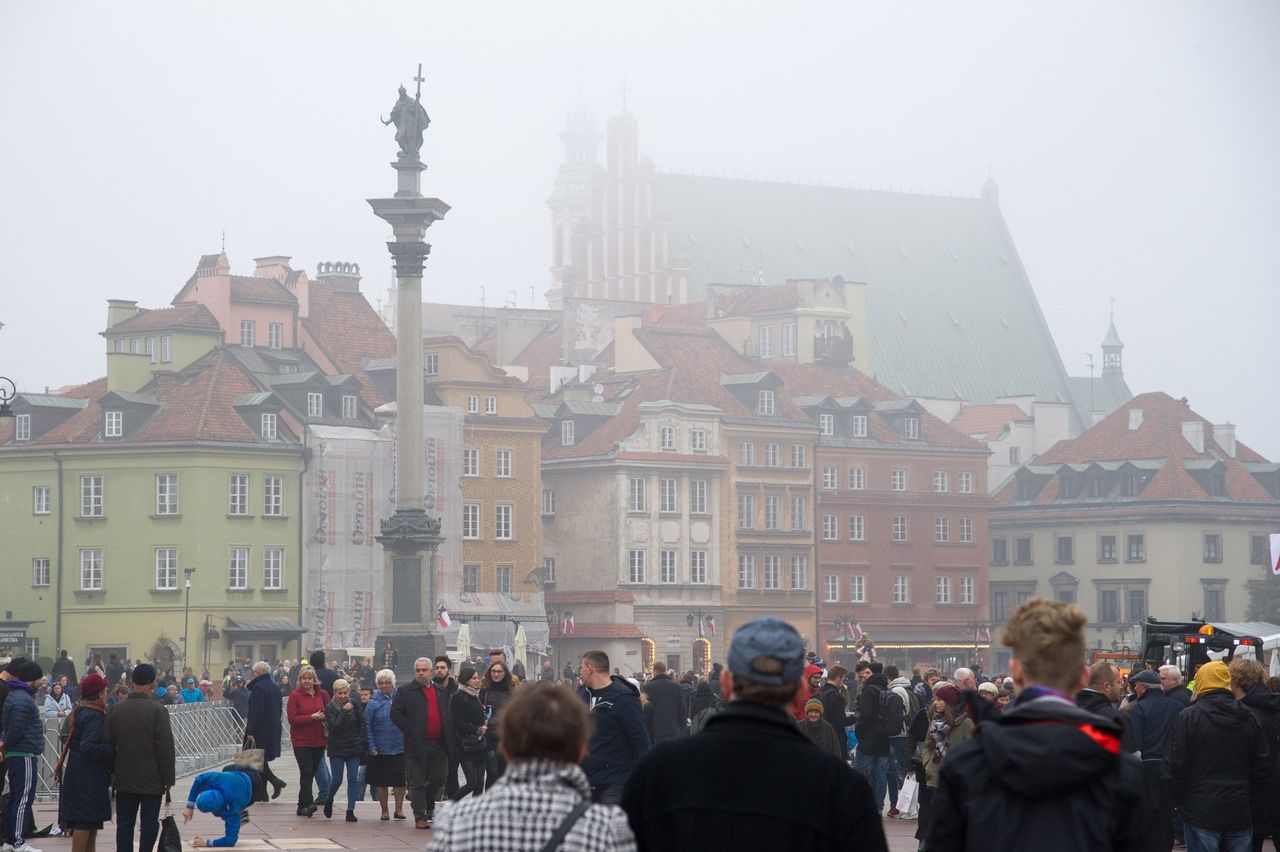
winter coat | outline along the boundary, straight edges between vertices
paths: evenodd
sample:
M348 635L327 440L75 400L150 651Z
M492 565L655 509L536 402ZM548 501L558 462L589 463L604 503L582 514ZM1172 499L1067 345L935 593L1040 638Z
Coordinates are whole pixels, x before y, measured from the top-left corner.
M325 707L327 727L327 753L333 757L361 757L367 752L366 727L363 708L358 697L340 705L337 699L330 701ZM350 709L344 709L346 703L351 704Z
M116 747L102 742L105 713L95 708L81 707L76 709L73 723L74 727L69 741L60 792L60 820L63 825L100 823L112 820L110 793L112 771L116 755Z
M657 746L638 763L625 786L621 803L628 815L640 849L670 852L704 852L709 849L803 850L810 852L853 850L883 852L888 848L868 781L845 763L811 744L785 710L735 700L708 721L704 730L694 737Z
M929 711L921 711L926 716L925 735L921 757L925 770L925 783L927 787L937 788L942 768L956 746L972 737L975 727L973 720L967 716L954 725L948 734L947 740L948 746L947 754L942 758L938 758L930 746L928 738L928 728L932 721L929 717Z
M160 795L175 784L176 756L174 739L168 710L147 692L134 692L107 711L102 741L116 747L116 759L113 786L117 791L142 795Z
M1182 705L1158 688L1148 688L1142 697L1135 702L1127 714L1127 718L1134 747L1143 760L1157 760L1162 757L1169 730L1174 720L1183 709Z
M43 752L44 744L42 718L33 696L34 692L29 685L22 681L9 680L10 692L3 709L3 727L0 736L6 753L20 753L38 756Z
M45 718L58 718L58 714L69 715L73 708L73 703L65 691L59 698L55 699L52 694L47 695L43 701L43 710Z
M254 677L248 684L248 711L246 717L245 735L254 737L256 747L264 750L264 759L270 761L280 757L282 729L281 710L283 698L279 688L272 680L269 673Z
M1127 752L1132 752L1136 750L1127 716L1119 711L1104 694L1098 691L1086 688L1079 691L1075 697L1078 706L1089 712L1107 719L1121 726L1121 748Z
M1262 683L1255 683L1239 701L1255 716L1259 723L1270 751L1268 776L1265 783L1251 785L1251 807L1255 837L1265 834L1270 835L1280 830L1280 695L1273 693Z
M1251 829L1251 785L1264 785L1270 774L1272 764L1262 728L1252 712L1224 689L1213 689L1201 693L1174 721L1163 755L1163 775L1170 781L1175 805L1180 807L1186 823L1215 831L1237 831Z
M299 686L291 692L287 701L286 714L290 727L290 740L293 747L325 747L327 743L323 721L312 718L312 714L323 712L330 699L329 693L317 686L310 695Z
M514 685L511 675L508 675L501 685L494 685L485 678L485 683L479 694L479 699L484 706L491 708L490 719L489 738L496 748L500 735L500 721L502 712L511 696ZM446 694L446 704L449 699Z
M581 765L593 788L623 784L637 762L650 749L650 739L646 730L638 689L622 677L613 674L608 684L599 690L581 689L578 694L587 705L593 718L594 728L588 747L588 752Z
M202 691L197 688L181 689L179 693L181 695L183 703L192 703L201 702L206 700Z
M823 718L831 727L834 731L843 737L847 727L847 720L846 716L847 706L843 691L834 684L828 683L823 685L819 692L824 707Z
M843 761L847 761L847 740L843 737L838 736L830 724L823 719L819 719L816 725L812 724L807 720L798 723L799 730L816 746Z
M718 707L721 702L713 692L706 681L702 681L695 687L695 691L689 707L689 716L691 720L706 709Z
M1120 727L1059 698L1044 697L1008 706L1003 714L978 725L974 736L947 753L930 807L931 824L925 843L930 852L956 852L967 849L1001 852L1027 849L1031 837L1038 852L1100 852L1138 849L1138 814L1142 798L1141 762L1119 750Z
M224 693L224 699L230 702L242 719L248 718L250 694L246 688L233 688Z
M441 719L443 740L447 749L453 740L452 724L448 696L445 688L433 682L424 687L414 681L397 689L392 702L389 718L404 735L404 752L409 760L424 760L427 756L427 746L426 733L428 706L424 688L435 689L435 697Z
M477 749L467 753L463 748L461 736L479 734L480 728L486 725L487 719L484 709L478 698L459 690L450 699L450 714L453 722L452 729L456 738L456 754L467 759L475 759L484 755L484 751Z
M379 755L395 755L404 753L404 734L391 722L390 713L395 692L390 695L383 694L380 690L375 690L365 710L366 735L369 749L377 751Z
M61 656L52 665L49 673L51 682L55 681L64 675L68 677L69 683L78 683L78 679L75 664L69 657Z
M645 685L643 691L653 709L653 741L657 743L685 736L688 732L688 708L683 689L666 674L655 677Z
M882 674L873 675L864 683L858 699L858 714L855 729L859 754L870 756L886 756L890 755L889 737L879 730L880 696L887 687L887 678Z
M224 821L225 837L210 840L207 845L213 847L235 847L241 825L241 813L253 803L253 783L250 775L243 772L221 771L199 773L196 777L187 798L186 807L195 810L197 797L206 790L214 790L221 794L223 805L208 812Z
M1166 694L1184 707L1188 706L1191 702L1192 698L1191 690L1185 686L1180 685L1167 691Z

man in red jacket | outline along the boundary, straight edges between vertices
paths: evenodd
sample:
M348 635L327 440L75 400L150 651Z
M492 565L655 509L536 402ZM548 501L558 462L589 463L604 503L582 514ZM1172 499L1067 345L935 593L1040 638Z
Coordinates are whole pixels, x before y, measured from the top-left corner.
M433 660L427 657L419 657L414 664L415 682L397 690L390 711L390 719L404 734L406 783L417 829L432 828L436 796L445 783L452 727L447 690L432 680Z

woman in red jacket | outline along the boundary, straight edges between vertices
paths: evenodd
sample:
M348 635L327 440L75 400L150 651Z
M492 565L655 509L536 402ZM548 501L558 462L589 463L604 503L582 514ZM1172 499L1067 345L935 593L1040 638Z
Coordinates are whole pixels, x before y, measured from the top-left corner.
M287 701L287 714L293 751L300 770L300 778L297 815L310 817L319 809L313 798L312 786L316 773L325 762L325 748L327 743L324 726L325 707L330 701L330 695L318 685L315 669L308 665L301 669L297 688L291 692Z

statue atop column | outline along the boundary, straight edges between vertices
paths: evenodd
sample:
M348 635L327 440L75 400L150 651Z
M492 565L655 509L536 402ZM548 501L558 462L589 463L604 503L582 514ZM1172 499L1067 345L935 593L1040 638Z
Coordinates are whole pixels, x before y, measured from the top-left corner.
M394 124L396 128L395 138L399 146L398 159L415 161L419 159L419 154L423 141L423 133L430 123L429 116L420 101L421 83L424 79L421 75L421 64L414 80L418 83L415 97L410 99L404 86L399 86L398 99L392 110L390 120L380 119L384 125Z

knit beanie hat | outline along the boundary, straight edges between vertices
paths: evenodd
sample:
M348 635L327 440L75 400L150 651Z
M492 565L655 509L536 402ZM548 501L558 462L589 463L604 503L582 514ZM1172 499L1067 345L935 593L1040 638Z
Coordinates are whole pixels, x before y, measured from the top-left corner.
M90 699L101 693L108 685L106 678L94 672L87 675L82 679L80 686L80 693L82 698Z
M806 713L815 709L822 713L825 709L821 700L816 697L811 697L806 703L804 708Z
M18 679L29 684L34 683L44 677L44 672L41 666L37 663L33 661L26 661L18 669L16 675Z
M934 690L934 698L941 700L954 707L959 707L962 697L961 691L955 685L948 682L944 682L936 686Z

